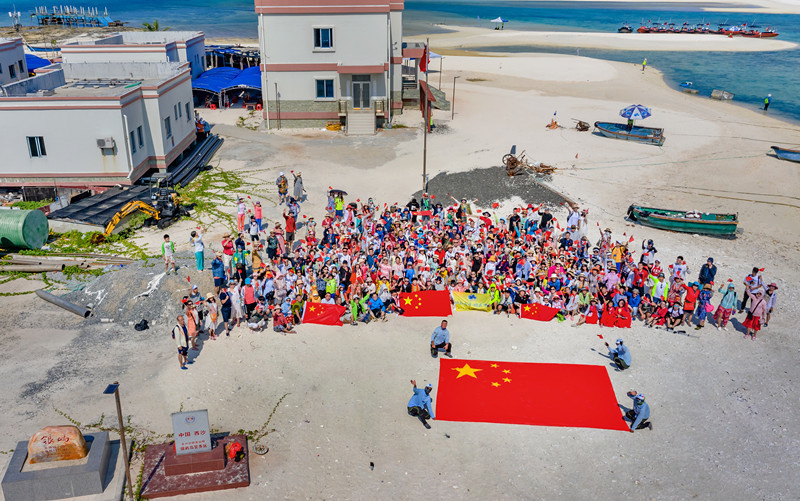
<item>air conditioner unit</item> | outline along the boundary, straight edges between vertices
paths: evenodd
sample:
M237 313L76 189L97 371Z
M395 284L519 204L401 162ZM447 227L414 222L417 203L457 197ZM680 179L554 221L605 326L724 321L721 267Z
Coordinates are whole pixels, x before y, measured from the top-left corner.
M103 149L112 149L116 146L115 145L114 139L109 137L110 138L107 138L97 139L97 144L98 148Z

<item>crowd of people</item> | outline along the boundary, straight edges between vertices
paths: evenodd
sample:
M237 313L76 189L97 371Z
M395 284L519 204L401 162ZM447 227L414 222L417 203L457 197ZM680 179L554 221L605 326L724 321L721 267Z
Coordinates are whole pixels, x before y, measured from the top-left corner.
M286 333L302 322L304 303L317 302L343 305L346 309L341 321L354 325L404 313L398 294L429 290L491 294L494 314L518 314L522 305L536 303L558 309L560 319L574 319L574 325L595 324L605 327L630 327L633 320L649 327L662 327L669 331L693 325L700 331L708 322L725 331L734 313L744 314L748 300L751 304L741 325L753 340L762 327L766 327L776 304L778 285L766 282L757 266L744 280L741 297L732 279L720 282L713 257L709 257L694 279L682 255L669 265L662 264L653 239L641 242L641 251L635 248L633 237L614 235L611 229L589 224L588 211L567 204L568 217L560 222L545 205L520 205L506 215L476 208L474 199L437 200L426 193L404 205L376 203L373 199L345 202L345 192L330 189L325 214L318 228L314 218L301 213L302 179L297 173L292 197L283 172L277 181L283 209L283 223L265 224L258 200L250 208L243 198L238 199L237 235L225 234L211 264L215 290L198 305L210 316L221 315L225 336L236 326L244 323L253 331L266 328L272 319L274 331ZM192 320L191 310L197 310L198 302L186 297L188 335L202 330L201 319ZM167 269L173 264L169 242L162 248ZM191 242L198 251L202 234L193 232ZM722 297L715 310L711 301L717 291Z

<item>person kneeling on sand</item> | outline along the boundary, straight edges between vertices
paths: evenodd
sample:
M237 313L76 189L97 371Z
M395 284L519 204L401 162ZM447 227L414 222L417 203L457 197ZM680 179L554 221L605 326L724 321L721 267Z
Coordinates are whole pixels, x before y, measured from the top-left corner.
M616 348L610 348L607 342L604 343L609 351L609 355L620 370L624 370L630 367L631 363L631 356L630 352L624 344L622 339L616 339Z
M448 323L447 320L442 320L441 325L434 330L431 339L431 344L430 348L432 357L436 358L438 355L438 350L444 347L446 356L452 358L451 350L452 346L450 342L450 334L447 328Z
M633 409L627 411L625 415L632 423L630 427L630 431L632 434L635 430L647 428L651 430L653 429L652 423L648 422L650 415L650 407L645 401L645 397L644 395L632 390L628 395L634 399L634 405Z
M410 381L413 386L413 394L407 405L409 415L418 417L426 425L425 419L435 419L435 418L432 408L432 398L429 396L433 388L432 384L427 384L424 389L417 388L415 380Z

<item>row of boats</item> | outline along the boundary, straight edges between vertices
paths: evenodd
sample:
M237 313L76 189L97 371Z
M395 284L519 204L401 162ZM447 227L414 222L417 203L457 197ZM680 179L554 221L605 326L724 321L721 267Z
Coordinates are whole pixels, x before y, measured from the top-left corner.
M779 36L779 33L770 26L762 30L759 26L745 23L741 25L735 25L721 24L714 28L711 27L710 23L700 24L692 24L685 22L681 25L674 23L652 23L648 22L635 29L636 32L645 34L650 33L672 33L695 34L714 34L730 36L740 36L748 38L771 38ZM635 30L630 24L626 23L618 29L618 33L631 33Z

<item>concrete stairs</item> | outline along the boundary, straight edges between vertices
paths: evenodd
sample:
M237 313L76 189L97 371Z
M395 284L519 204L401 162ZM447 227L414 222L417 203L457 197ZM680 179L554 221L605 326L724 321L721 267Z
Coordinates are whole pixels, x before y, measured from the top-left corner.
M374 113L371 109L367 110L349 110L347 114L346 134L351 136L362 135L374 135L376 131L376 121Z

